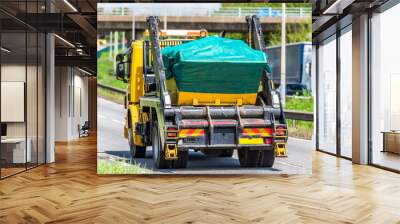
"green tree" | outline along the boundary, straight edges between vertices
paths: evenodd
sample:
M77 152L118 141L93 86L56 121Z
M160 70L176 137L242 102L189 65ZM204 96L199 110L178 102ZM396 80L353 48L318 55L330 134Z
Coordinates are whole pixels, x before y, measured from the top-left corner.
M286 39L287 43L306 42L310 42L312 39L312 29L311 20L310 23L287 24L286 25ZM267 45L271 46L280 45L281 39L281 26L277 26L277 29L271 32L266 32L264 33Z
M310 21L305 23L289 24L286 25L286 39L287 43L308 42L312 39L311 35L312 31L311 18ZM222 8L235 8L239 7L244 8L259 8L266 7L277 8L282 8L282 3L222 3ZM281 39L281 26L277 25L275 30L271 32L266 32L264 33L266 44L269 46L280 45ZM286 3L287 9L292 8L297 8L301 7L306 8L310 8L313 6L309 3ZM248 34L238 33L227 33L225 37L229 38L246 40Z

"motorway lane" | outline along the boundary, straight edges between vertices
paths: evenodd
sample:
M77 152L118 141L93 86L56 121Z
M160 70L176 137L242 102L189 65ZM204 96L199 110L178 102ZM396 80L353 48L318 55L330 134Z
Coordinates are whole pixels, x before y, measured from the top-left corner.
M98 100L97 116L98 118L98 129L97 134L98 136L97 140L98 144L98 152L102 153L106 151L124 151L129 150L129 145L127 139L124 138L124 134L123 130L125 118L123 105L118 104L104 99L99 97Z
M152 152L151 147L147 147L146 158L140 159L134 159L133 163L139 163L143 166L151 170L155 173L170 174L299 174L304 174L311 173L311 162L312 158L311 153L312 149L312 145L310 141L298 139L290 138L288 144L288 157L282 158L277 158L273 168L240 168L236 150L232 158L221 158L209 157L200 152L189 151L189 160L187 168L178 170L174 169L158 170L154 169L152 158ZM123 106L98 97L98 156L102 159L121 159L131 163L128 142L123 136L124 116L124 110Z

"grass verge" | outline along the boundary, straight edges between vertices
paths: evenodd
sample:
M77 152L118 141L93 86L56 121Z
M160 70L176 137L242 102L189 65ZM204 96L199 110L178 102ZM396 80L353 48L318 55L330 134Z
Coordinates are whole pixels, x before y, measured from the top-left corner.
M108 52L103 52L97 59L97 74L98 82L106 85L121 89L125 89L127 86L127 84L121 81L116 79L114 75L114 63L113 61L115 57L113 54L111 61L108 54Z
M289 136L299 138L311 140L313 133L314 123L311 121L298 121L287 119L287 121ZM310 93L305 93L303 97L296 96L288 97L286 99L285 109L298 111L309 112L313 112L314 105L314 101L313 98Z
M106 89L101 88L97 88L97 90L98 96L116 103L123 105L124 103L124 95L122 94L117 93L110 91Z
M298 138L310 140L312 139L313 129L313 122L309 121L298 121L289 119L285 120L287 121L289 136Z
M140 164L131 164L126 162L100 159L97 162L97 173L100 174L148 174L152 172L151 170L147 169Z

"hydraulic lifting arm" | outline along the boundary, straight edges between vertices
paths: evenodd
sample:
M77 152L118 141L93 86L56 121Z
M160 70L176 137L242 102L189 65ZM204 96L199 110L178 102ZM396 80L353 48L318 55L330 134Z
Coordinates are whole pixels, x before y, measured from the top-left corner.
M267 55L267 51L263 33L262 30L261 24L258 17L255 15L251 16L247 16L246 19L248 26L248 39L249 45L258 50L262 51ZM275 91L274 85L269 73L265 70L263 77L263 97L267 105L274 107L279 107L280 109L279 123L286 124L283 110L279 93Z
M149 34L150 45L152 57L153 69L155 75L156 81L157 95L159 94L161 104L161 108L171 108L171 99L167 87L166 82L165 69L162 58L159 37L159 30L158 25L159 19L155 16L149 16L147 19Z
M279 93L275 91L274 85L269 73L266 71L264 71L263 80L262 79L263 91L262 96L266 102L266 104L275 108L279 107L279 116L273 116L275 129L275 152L276 156L286 156L287 129L287 126L281 100ZM255 15L251 16L247 16L246 19L248 26L248 39L249 45L255 49L260 50L267 54L266 46L262 29L261 24L259 18Z
M254 16L247 16L246 18L248 26L248 39L249 45L255 49L262 51L267 54L266 49L266 43L265 45L264 37L259 19L257 16L253 15ZM263 79L263 95L265 102L266 100L267 105L273 105L273 100L274 100L272 95L273 89L273 83L269 76L268 72L264 72Z

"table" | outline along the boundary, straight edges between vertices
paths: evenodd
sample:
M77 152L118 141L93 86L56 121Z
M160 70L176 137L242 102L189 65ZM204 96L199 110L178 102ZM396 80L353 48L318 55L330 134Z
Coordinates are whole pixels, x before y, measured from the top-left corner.
M18 164L22 163L31 162L31 145L32 143L30 138L24 139L26 138L7 138L5 139L1 139L1 154L2 160L5 160L5 163L9 163ZM27 143L26 152L25 149L25 144Z

